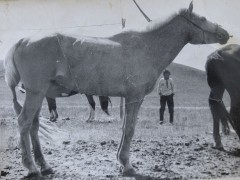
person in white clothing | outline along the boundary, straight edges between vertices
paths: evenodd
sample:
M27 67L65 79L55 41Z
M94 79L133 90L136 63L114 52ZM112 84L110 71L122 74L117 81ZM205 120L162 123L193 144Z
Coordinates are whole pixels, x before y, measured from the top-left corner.
M170 117L170 121L171 125L173 123L174 111L174 101L173 97L175 93L174 84L173 80L170 77L171 74L169 70L165 70L163 73L164 78L161 78L158 85L158 93L160 96L160 107L159 111L160 117L160 124L163 124L164 117L164 113L166 104L167 103L169 111Z

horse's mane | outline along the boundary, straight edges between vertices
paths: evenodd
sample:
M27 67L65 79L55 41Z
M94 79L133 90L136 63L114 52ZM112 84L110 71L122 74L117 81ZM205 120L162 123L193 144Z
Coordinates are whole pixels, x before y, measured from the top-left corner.
M168 18L163 20L164 19L157 19L150 22L148 24L146 27L140 30L136 30L138 31L131 29L125 30L119 33L112 36L110 37L112 38L116 38L123 37L124 35L143 33L151 32L161 28L162 27L163 27L169 24L176 16L181 15L182 15L186 14L187 10L188 9L180 9L179 11L172 14L173 15L168 16Z
M149 32L154 31L163 27L167 25L176 17L180 15L185 16L187 16L188 9L180 9L178 12L174 13L167 18L167 19L163 21L161 18L161 20L157 20L150 22L150 23L146 28L146 29L141 32ZM191 14L195 16L199 16L200 15L196 15L198 14L192 12Z
M185 10L185 11L187 10L183 9L178 12L176 12L171 15L166 19L165 20L159 19L151 21L147 27L141 32L149 32L154 31L169 24L176 16L178 16L180 12Z

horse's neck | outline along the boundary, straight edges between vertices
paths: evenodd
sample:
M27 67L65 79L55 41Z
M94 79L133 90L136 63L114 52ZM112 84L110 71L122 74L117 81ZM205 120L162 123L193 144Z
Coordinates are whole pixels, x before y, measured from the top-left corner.
M146 32L144 36L146 44L147 42L149 47L148 52L149 50L148 54L151 54L152 58L151 59L156 62L154 62L155 67L157 68L160 73L166 66L170 64L182 49L188 42L188 26L183 21L180 17L175 17L174 19L164 26L157 30L158 29L151 31L153 32Z

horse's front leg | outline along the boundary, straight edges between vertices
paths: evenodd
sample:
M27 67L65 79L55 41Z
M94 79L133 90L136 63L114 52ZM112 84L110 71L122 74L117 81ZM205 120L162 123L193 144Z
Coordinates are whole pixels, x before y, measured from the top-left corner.
M40 174L34 162L31 154L30 137L30 130L32 126L33 122L33 120L39 109L41 107L44 96L42 94L38 93L34 93L30 91L26 90L26 98L22 109L20 114L18 118L18 122L20 134L20 141L22 158L22 162L25 167L29 170L28 177L38 177L41 175Z
M41 174L44 175L52 174L53 172L52 168L46 162L41 150L41 147L38 134L39 126L39 117L40 109L42 108L39 108L38 112L37 112L33 121L33 123L30 132L31 138L33 149L35 160L35 161L41 168Z
M132 176L135 174L135 170L133 168L129 159L129 155L131 142L132 138L133 137L137 119L138 112L143 100L144 99L131 100L133 99L126 98L125 103L125 115L123 127L123 133L122 137L121 142L118 149L117 157L120 162L123 166L123 175L126 176Z

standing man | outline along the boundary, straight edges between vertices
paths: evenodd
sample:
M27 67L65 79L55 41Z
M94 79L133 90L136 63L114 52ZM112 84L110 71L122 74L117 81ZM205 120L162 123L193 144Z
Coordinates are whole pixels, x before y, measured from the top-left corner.
M170 71L166 70L164 70L163 74L164 78L161 78L158 85L158 92L160 96L160 107L159 111L160 115L160 124L163 124L164 117L164 113L166 104L167 103L169 111L170 117L170 121L171 125L173 123L174 109L174 102L173 98L175 90L174 87L174 83L172 79L171 77L170 79Z

